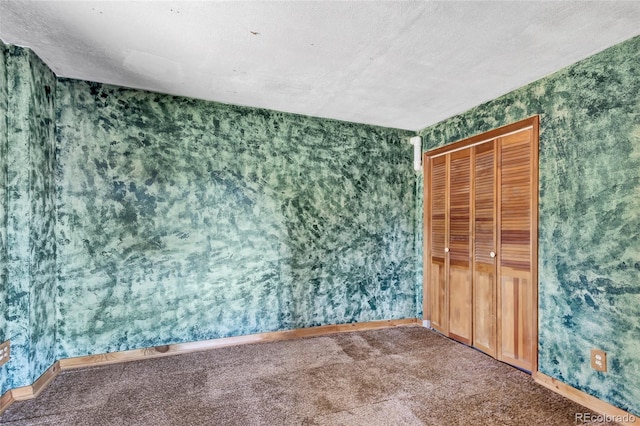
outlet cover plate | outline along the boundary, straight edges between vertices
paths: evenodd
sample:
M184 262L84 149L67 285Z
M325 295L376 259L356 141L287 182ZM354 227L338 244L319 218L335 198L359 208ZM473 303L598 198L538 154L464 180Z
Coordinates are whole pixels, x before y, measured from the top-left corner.
M10 340L8 340L0 344L0 366L4 364L9 361L10 357Z
M607 357L606 352L598 349L591 349L591 367L597 371L606 372L607 370Z

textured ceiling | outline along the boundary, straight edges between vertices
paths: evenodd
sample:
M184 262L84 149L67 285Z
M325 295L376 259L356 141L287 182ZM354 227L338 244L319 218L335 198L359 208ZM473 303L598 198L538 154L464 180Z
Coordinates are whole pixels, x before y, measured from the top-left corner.
M125 2L51 1L33 2L0 0L0 37L6 42L32 48L58 75L229 103L413 130L417 130L503 94L640 33L640 2L185 2Z

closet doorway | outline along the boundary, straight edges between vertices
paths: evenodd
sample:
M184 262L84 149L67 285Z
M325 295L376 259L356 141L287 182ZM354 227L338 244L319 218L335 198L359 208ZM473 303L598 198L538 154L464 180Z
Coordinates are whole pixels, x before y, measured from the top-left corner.
M538 134L539 120L537 116L427 152L424 156L425 175L424 196L424 316L435 330L451 338L476 348L502 361L531 372L537 371L537 321L538 305L537 292L538 154Z

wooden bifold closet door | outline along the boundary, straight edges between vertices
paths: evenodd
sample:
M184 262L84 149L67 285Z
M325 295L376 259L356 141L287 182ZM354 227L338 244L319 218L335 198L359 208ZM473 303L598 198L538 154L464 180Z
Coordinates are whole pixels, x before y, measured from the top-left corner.
M425 304L425 317L434 329L456 340L474 347L500 360L529 371L537 370L537 217L538 117L527 120L425 153Z
M448 200L447 181L448 157L442 156L430 160L428 184L430 188L429 196L424 202L430 206L426 209L429 211L427 220L430 224L429 241L428 272L430 285L424 289L429 292L431 326L437 330L448 335L448 293L446 283L445 271L448 266L445 250L446 242L448 238L446 225L448 221Z
M429 200L431 229L430 238L430 274L431 278L430 297L433 302L431 312L431 324L436 330L464 343L471 344L472 331L471 304L471 264L470 260L471 226L470 218L471 204L470 190L471 178L471 158L468 151L462 151L432 159L430 165L429 183L431 188Z
M471 344L472 335L471 330L472 321L471 314L471 269L470 264L471 244L471 227L470 220L471 200L470 196L471 174L471 157L467 149L449 154L448 181L448 241L445 250L448 263L446 269L448 289L449 336L466 344Z
M490 141L473 148L474 152L474 217L473 221L474 229L473 282L473 343L475 347L496 358L497 333L496 328L496 265L495 261L496 253L496 216L497 212L496 197L496 168L495 141Z
M498 359L527 370L531 371L537 357L537 279L534 280L537 263L537 153L538 147L537 138L533 144L534 128L529 128L500 138L499 151L500 171L498 175L499 183L499 201L498 236L500 244L499 249L499 279L497 308L498 318ZM535 156L532 150L535 144Z

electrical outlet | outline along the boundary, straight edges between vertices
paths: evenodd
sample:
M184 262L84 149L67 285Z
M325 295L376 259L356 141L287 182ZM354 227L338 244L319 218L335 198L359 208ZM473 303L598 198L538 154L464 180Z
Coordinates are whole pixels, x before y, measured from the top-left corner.
M597 371L606 372L607 370L607 365L606 352L596 349L591 349L591 367Z
M10 357L10 340L8 340L0 344L0 366L4 364L9 361Z

